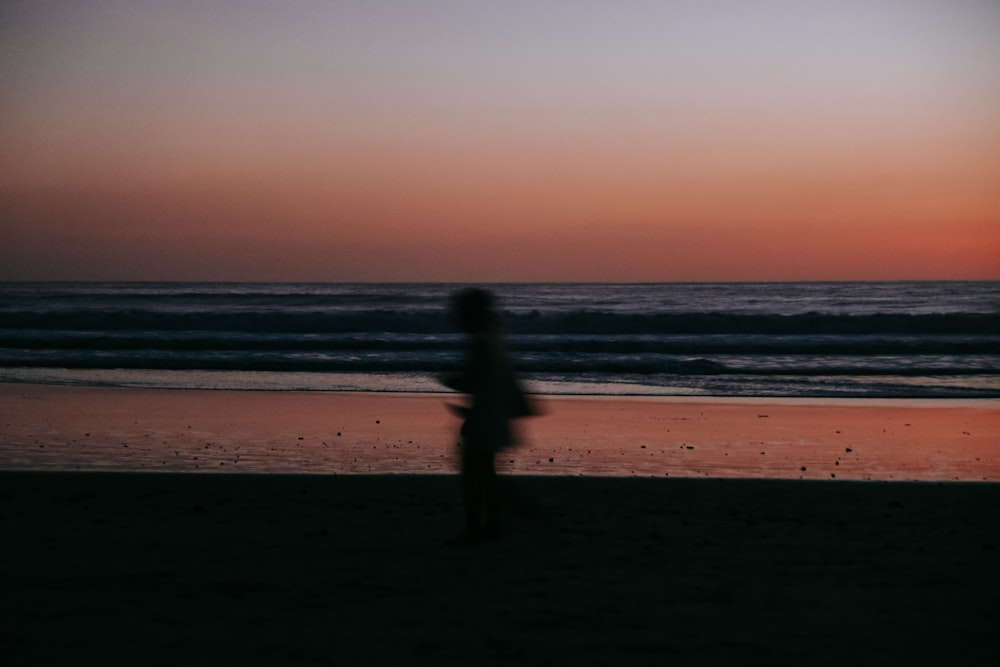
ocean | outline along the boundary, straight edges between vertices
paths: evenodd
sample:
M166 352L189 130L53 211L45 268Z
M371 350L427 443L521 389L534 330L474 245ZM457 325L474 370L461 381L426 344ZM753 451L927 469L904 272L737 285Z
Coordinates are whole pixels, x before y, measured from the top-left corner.
M1000 399L1000 281L940 282L683 283L615 284L548 283L478 285L494 292L502 309L514 364L531 392L568 395L660 395L664 396ZM448 298L458 284L140 283L0 283L0 382L206 389L313 391L446 392L435 378L459 362L463 341L447 310Z

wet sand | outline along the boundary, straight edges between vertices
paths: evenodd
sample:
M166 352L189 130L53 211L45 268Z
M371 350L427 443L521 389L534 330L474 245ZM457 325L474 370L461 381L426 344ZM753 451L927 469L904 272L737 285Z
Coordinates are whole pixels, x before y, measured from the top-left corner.
M996 479L997 410L994 404L924 407L906 405L547 399L545 417L529 420L506 479L503 538L467 548L447 546L462 522L458 479L450 474L392 474L427 467L434 473L452 470L454 426L441 397L160 391L0 385L0 567L4 617L0 626L0 664L304 665L341 664L748 664L997 664L999 485L991 482L859 481L866 479ZM308 474L251 473L268 467ZM123 462L141 472L107 472ZM167 472L151 472L161 460L172 460ZM576 476L593 469L620 476ZM83 471L59 469L69 459Z
M522 420L523 443L498 462L509 474L681 477L730 477L849 480L1000 481L1000 401L957 402L736 400L664 398L590 398L544 397L537 400L545 416ZM457 421L444 405L461 399L446 395L189 391L0 384L0 469L202 472L406 473L449 474L455 470Z

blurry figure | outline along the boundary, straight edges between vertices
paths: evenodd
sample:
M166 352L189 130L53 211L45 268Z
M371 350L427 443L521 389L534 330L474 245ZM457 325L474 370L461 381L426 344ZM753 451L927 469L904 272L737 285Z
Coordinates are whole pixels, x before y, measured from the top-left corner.
M500 532L499 497L495 461L496 453L515 444L515 436L511 424L511 419L532 414L533 410L512 371L503 340L500 316L496 311L492 294L482 289L470 288L455 293L451 299L451 307L459 326L468 336L464 364L460 373L441 377L446 386L469 395L469 403L464 406L448 406L464 419L462 427L461 465L466 527L458 543L469 544L477 542L480 537L498 537ZM485 530L481 532L480 522L485 508Z

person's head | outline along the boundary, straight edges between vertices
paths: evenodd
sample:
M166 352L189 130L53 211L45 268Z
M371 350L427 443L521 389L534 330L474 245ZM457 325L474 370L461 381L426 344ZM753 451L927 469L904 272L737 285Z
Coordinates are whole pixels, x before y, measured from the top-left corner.
M496 321L496 314L494 308L494 299L491 293L479 288L467 288L453 294L451 298L451 306L461 328L468 332L478 332L486 330L494 326Z

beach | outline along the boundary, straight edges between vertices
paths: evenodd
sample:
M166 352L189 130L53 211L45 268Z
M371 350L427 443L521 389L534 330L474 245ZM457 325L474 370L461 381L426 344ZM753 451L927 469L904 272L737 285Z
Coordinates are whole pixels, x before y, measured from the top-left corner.
M20 2L0 3L0 445L0 667L648 666L1000 667L1000 0L499 2L449 0L286 2Z
M574 664L994 664L997 658L997 467L998 418L995 403L932 404L543 398L544 416L525 420L524 442L505 459L503 537L463 549L447 544L461 527L460 487L454 473L455 423L443 405L451 396L185 391L3 385L0 391L4 620L0 638L5 664Z
M934 401L930 400L739 399L680 397L538 397L534 399L540 416L519 420L520 445L498 457L498 465L506 474L851 480L1000 481L1000 402L993 400ZM453 474L456 468L458 422L446 406L464 400L456 394L232 391L199 391L0 383L0 468L8 470L53 470L355 474Z

